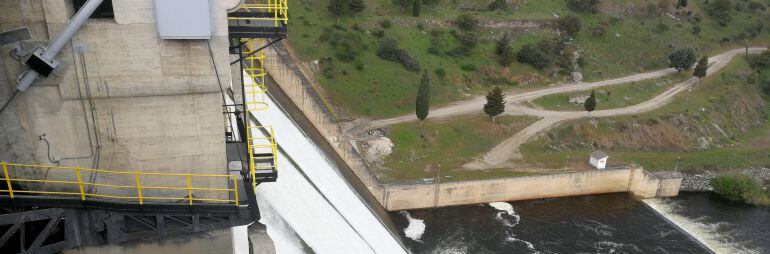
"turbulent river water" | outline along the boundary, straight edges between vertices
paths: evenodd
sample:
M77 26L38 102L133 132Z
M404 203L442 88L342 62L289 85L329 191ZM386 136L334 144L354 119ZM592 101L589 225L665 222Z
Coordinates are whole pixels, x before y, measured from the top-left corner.
M678 198L653 200L652 204L648 205L624 193L513 202L501 202L486 204L405 211L390 214L399 228L405 229L404 242L414 253L709 253L710 249L722 253L770 253L770 216L767 208L737 205L725 202L705 193L683 193Z

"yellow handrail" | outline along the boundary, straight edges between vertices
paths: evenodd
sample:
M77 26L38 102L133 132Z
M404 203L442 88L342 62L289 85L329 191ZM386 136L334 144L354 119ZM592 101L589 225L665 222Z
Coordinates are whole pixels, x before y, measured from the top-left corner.
M94 198L107 199L132 200L142 205L148 200L186 200L189 205L193 205L194 201L225 203L239 204L237 191L238 179L237 175L217 174L169 173L111 170L49 165L41 165L0 162L4 175L0 179L5 181L7 190L0 190L0 193L8 193L9 197L13 199L20 195L54 195L79 196L82 201L93 200ZM134 183L129 185L117 183L84 183L82 177L82 171L91 172L96 172L108 175L131 177ZM35 175L33 171L44 172L52 169L68 171L74 175L69 175L70 179L74 178L75 180L66 180L67 173L57 173L59 180L27 178L19 176L12 176L11 174L29 173L21 175ZM233 183L233 188L219 188L194 185L193 178L221 178L225 184ZM85 191L85 185L96 186L104 189L123 190L135 190L136 196L123 194L103 194L89 193ZM194 198L193 193L222 193L233 193L234 199L230 199L228 194L228 199L210 198ZM185 187L169 185L163 186L152 186L144 185L141 181L153 179L159 183L172 183L187 182ZM23 190L13 189L13 183L25 183L31 188ZM57 186L56 191L50 190L35 190L35 187L43 187L47 184ZM146 196L144 190L150 190L161 196ZM187 197L179 197L177 191L186 190ZM70 190L67 186L77 186L76 190ZM171 177L161 179L159 177Z

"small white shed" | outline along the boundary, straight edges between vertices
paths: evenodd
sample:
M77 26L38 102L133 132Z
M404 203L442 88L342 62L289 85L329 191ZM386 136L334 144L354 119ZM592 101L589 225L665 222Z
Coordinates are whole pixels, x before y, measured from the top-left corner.
M590 155L589 163L597 169L604 169L609 156L603 152L598 150L593 152Z

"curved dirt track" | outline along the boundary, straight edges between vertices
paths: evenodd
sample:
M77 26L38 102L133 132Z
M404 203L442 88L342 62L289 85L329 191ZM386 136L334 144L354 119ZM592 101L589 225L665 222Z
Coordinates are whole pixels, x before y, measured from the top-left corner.
M563 121L589 117L585 111L556 111L539 109L523 106L520 104L508 105L505 114L514 115L529 115L543 117L542 119L529 126L513 136L505 140L480 157L469 163L463 165L464 168L471 169L485 169L498 167L507 161L513 159L521 159L521 154L518 147L528 141L529 139ZM593 111L590 117L604 117L637 114L648 112L661 107L665 105L672 100L675 95L690 88L698 79L693 77L678 84L649 100L639 104L621 108ZM709 59L709 67L707 72L707 76L717 72L723 68L738 54L744 52L743 50L732 50ZM765 51L765 48L750 48L749 53L757 53ZM543 96L542 94L537 96L524 96L531 100Z
M502 142L483 155L471 162L463 165L463 168L472 169L486 169L499 167L509 160L521 158L519 147L531 138L564 121L589 117L585 111L559 111L538 109L522 105L521 102L530 101L547 95L588 90L600 87L658 78L676 73L673 67L604 81L563 85L515 94L507 97L505 115L527 115L541 117L541 119ZM664 106L677 94L687 89L697 82L697 78L691 78L678 84L649 100L636 105L621 108L593 111L590 117L605 117L644 113ZM485 96L477 96L471 99L450 104L450 105L430 110L429 119L433 120L462 115L479 114L486 101ZM346 133L354 135L370 129L385 127L390 125L418 120L413 113L392 118L376 120L346 128ZM746 52L746 48L737 48L709 58L708 76L724 68L735 56ZM749 47L748 53L760 53L766 51L766 47Z
M594 89L600 87L658 78L676 73L677 72L672 68L665 69L628 76L614 79L595 82L562 85L511 95L507 97L506 113L510 114L515 108L521 108L516 106L519 102L532 100L544 96L554 94L588 90ZM471 99L457 102L439 108L431 109L428 116L430 120L440 119L459 115L480 114L482 106L487 102L484 96L476 96ZM346 132L353 134L360 133L367 130L389 126L395 124L414 121L418 120L413 113L386 119L375 120L348 128ZM709 58L710 67L708 72L710 73L724 68L734 56L745 52L745 48L740 48L731 50ZM748 53L759 53L765 51L766 47L750 47Z

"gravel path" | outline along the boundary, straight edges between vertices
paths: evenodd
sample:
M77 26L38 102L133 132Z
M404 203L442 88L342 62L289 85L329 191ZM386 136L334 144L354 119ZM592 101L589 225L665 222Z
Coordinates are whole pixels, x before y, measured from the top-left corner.
M532 108L522 104L522 102L531 101L537 98L553 94L590 90L600 87L658 78L676 73L675 69L670 68L661 70L638 74L604 81L556 86L517 94L507 97L506 110L503 114L512 115L529 115L543 118L513 136L505 140L477 159L462 167L470 169L483 169L494 168L511 159L522 158L518 147L531 138L561 122L588 117L585 111L556 111ZM605 117L644 113L664 106L677 94L684 91L697 82L697 78L692 78L675 85L661 94L643 103L627 107L596 111L592 112L591 117ZM481 109L486 102L485 96L477 96L471 99L451 104L447 106L430 110L429 116L431 120L446 118L455 116L481 113ZM355 134L371 129L384 127L399 123L416 121L414 114L409 114L387 119L376 120L346 128L346 133ZM708 76L724 68L735 56L743 54L746 49L741 48L728 51L716 56L709 58ZM760 53L768 49L764 47L750 47L748 53Z

